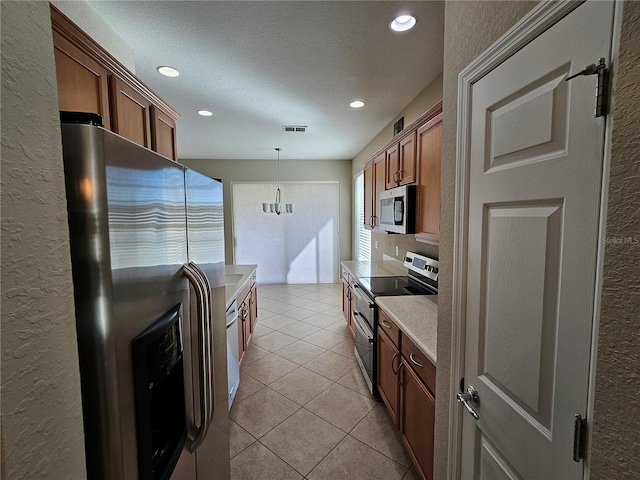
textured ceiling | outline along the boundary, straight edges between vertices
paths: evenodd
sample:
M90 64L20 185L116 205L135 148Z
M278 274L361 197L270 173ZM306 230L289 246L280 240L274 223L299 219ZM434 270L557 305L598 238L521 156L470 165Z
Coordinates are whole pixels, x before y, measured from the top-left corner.
M90 1L89 5L134 49L137 75L182 115L177 126L178 158L204 159L273 159L275 146L283 147L282 159L351 159L443 70L443 2L327 1ZM419 19L416 27L405 33L392 32L387 25L396 15L409 10ZM162 77L155 69L160 65L170 65L182 72L178 78ZM308 132L301 134L282 132L282 124L308 125ZM354 98L366 101L365 107L356 110L347 106ZM205 118L196 114L199 109L212 110L213 116Z

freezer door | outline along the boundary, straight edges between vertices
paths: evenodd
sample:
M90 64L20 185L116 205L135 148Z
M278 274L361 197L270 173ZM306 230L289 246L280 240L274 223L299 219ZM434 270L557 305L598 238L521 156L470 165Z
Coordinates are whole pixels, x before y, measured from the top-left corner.
M187 262L187 251L184 176L183 167L102 128L85 125L63 124L62 128L78 343L80 363L88 477L94 479L138 479L138 474L133 366L132 361L132 339L176 306L184 323L189 323L189 292L187 279L182 274L183 264Z
M187 223L188 260L203 272L208 286L210 301L209 337L210 361L208 367L210 375L212 406L212 415L206 436L193 454L184 449L183 456L190 455L194 456L197 464L198 480L229 478L229 431L227 375L227 356L225 311L226 299L225 295L223 193L221 183L187 168L185 176ZM202 411L198 390L194 390L189 401L195 413ZM195 370L192 374L192 385L200 385ZM197 318L195 310L190 318ZM195 357L191 365L197 365Z

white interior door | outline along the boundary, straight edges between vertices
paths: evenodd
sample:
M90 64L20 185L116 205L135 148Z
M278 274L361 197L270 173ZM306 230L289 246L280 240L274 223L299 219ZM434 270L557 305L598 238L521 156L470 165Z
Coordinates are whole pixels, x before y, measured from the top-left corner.
M461 479L519 479L566 480L582 478L583 464L573 461L574 413L586 417L593 313L605 119L594 117L596 76L564 81L568 76L609 55L613 17L613 2L586 2L472 85L468 213L466 325L464 376L466 388L472 384L479 392L478 419L463 414Z

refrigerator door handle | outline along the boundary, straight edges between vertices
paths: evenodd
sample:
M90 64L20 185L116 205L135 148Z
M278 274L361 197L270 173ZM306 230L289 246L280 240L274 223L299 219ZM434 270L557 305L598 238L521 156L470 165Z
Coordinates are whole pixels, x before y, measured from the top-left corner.
M190 262L190 266L198 272L202 280L205 290L208 310L208 314L205 318L205 321L206 355L203 359L207 370L207 376L209 380L208 399L208 408L209 416L206 423L205 436L213 420L214 410L214 388L215 384L214 373L214 355L212 349L212 341L213 333L212 316L213 308L211 294L212 289L208 278L200 266L194 262Z
M205 438L209 423L210 414L209 409L210 402L209 397L210 387L209 382L210 377L204 360L208 355L208 342L205 327L209 323L205 320L209 317L209 310L208 295L202 280L197 270L196 271L191 264L183 266L183 272L193 286L196 293L198 316L198 344L200 363L199 361L200 390L199 394L200 406L200 415L201 421L199 427L195 425L195 418L193 423L196 430L194 437L189 446L191 452L195 451Z

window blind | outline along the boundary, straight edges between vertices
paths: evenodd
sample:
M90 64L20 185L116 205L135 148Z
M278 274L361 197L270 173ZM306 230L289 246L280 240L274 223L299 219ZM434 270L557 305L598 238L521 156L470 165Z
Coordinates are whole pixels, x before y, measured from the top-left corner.
M370 260L370 231L364 228L364 173L362 172L355 176L354 185L354 235L354 259L360 261L366 261Z

